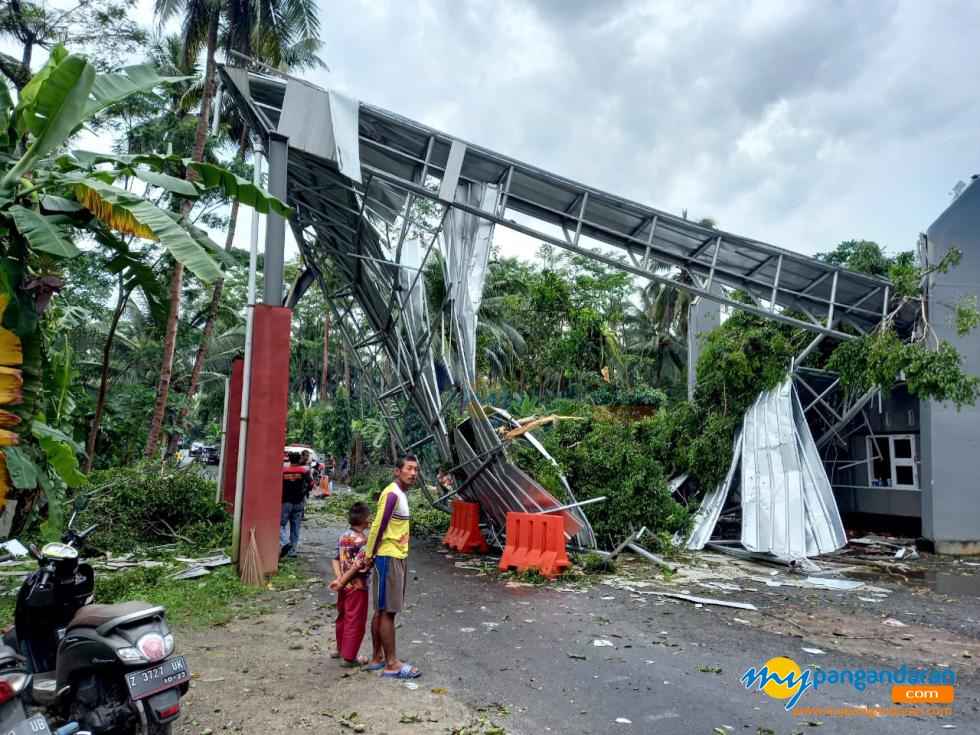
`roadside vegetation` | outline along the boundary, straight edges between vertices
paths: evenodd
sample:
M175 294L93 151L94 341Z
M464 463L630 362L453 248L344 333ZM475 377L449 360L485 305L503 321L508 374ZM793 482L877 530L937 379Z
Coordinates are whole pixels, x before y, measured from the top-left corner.
M66 520L65 504L77 491L94 495L87 517L103 523L92 543L109 553L205 554L228 545L230 524L205 479L173 469L172 456L191 442L219 443L225 376L244 348L248 255L232 247L241 206L287 213L285 206L251 184L254 157L247 123L215 89L216 55L235 51L291 73L321 67L318 16L310 3L286 0L276 32L257 33L258 16L226 12L227 6L160 2L156 21L180 20L182 34L160 38L132 19L132 0L91 0L69 14L54 15L33 2L12 4L0 31L17 52L0 59L0 441L0 503L14 536L40 540L60 537ZM481 404L505 408L517 421L557 415L534 431L558 465L554 466L521 439L506 440L508 455L560 500L568 500L562 473L578 499L607 498L585 509L602 545L614 543L631 527L648 526L648 542L666 553L670 536L688 530L699 496L718 482L727 467L735 428L755 395L785 379L790 357L812 338L809 333L736 310L704 340L695 395L688 401L686 333L692 297L670 286L689 282L690 275L663 267L668 283L639 283L630 273L543 245L533 259L508 258L492 251L478 315L475 394ZM312 287L293 311L287 440L348 461L356 494L369 500L388 481L397 446L386 419L395 416L404 441L417 449L425 469L451 470L424 440L431 430L395 388L396 369L383 359L362 362L350 347L369 338L355 303L340 309ZM874 242L852 239L820 257L889 280L893 301L881 329L842 345L820 344L806 364L836 371L849 392L890 385L902 374L913 396L971 406L980 394L980 379L964 373L957 350L936 338L926 319L912 337L899 331L899 314L922 307L923 271L912 252L888 253ZM439 328L431 340L450 428L465 419L465 406L448 394L453 336ZM436 253L422 270L430 314L439 314L447 300L442 261ZM412 500L417 534L444 532L448 516L426 505L419 492ZM949 303L949 320L963 336L980 325L975 301ZM419 200L415 219L420 232L437 224L436 207ZM78 134L86 126L100 135L100 151L78 150ZM954 269L962 254L955 250L931 270ZM683 495L671 491L670 480L685 474L691 479ZM349 498L335 497L323 506L341 514ZM285 267L290 282L304 265L298 259ZM340 277L327 267L321 276L329 287ZM393 396L374 406L374 394Z

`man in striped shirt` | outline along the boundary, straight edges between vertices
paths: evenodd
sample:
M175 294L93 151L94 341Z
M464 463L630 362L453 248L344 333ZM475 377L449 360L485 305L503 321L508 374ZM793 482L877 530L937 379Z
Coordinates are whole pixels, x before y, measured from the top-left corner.
M417 479L419 468L417 458L403 455L396 461L395 480L381 492L365 551L367 564L373 563L376 571L372 578L372 595L376 611L371 624L373 652L368 669L381 669L382 677L407 679L421 676L419 669L401 661L396 654L395 615L403 609L407 576L407 561L409 546L409 509L407 493Z

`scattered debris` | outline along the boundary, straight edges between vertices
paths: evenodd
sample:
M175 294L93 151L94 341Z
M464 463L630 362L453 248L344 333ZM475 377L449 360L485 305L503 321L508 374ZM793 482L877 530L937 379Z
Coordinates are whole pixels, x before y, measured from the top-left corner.
M171 579L182 580L186 580L195 579L210 574L209 570L203 567L192 567L192 568L170 575Z
M615 644L608 640L604 639L594 639L593 642L593 646L598 647L611 647L615 648Z
M883 620L883 624L888 626L895 627L907 627L905 623L893 618L888 618Z
M660 557L639 546L634 543L628 543L627 546L630 550L646 558L653 563L672 572L677 571L677 566L670 564Z
M623 717L618 717L620 718L616 718L615 722L619 724L632 724L632 721L628 719Z
M16 558L26 557L29 553L27 548L17 539L12 539L0 544L0 547L7 553Z
M802 650L805 652L816 655L825 655L826 652L821 649L817 648L802 647Z
M757 609L754 605L747 603L698 597L679 593L653 590L640 590L640 594L653 594L695 603L721 606L747 610L756 611Z

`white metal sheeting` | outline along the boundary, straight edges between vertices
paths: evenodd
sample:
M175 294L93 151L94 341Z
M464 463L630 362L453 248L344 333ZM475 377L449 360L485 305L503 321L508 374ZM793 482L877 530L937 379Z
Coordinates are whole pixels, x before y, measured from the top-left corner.
M803 414L802 408L791 379L787 379L781 386L762 393L746 413L741 434L735 443L732 463L724 482L709 494L695 519L695 527L685 546L697 549L703 548L713 532L725 501L734 485L737 467L741 467L739 486L741 497L741 543L750 551L772 554L784 558L803 558L833 551L846 545L846 537L830 484Z

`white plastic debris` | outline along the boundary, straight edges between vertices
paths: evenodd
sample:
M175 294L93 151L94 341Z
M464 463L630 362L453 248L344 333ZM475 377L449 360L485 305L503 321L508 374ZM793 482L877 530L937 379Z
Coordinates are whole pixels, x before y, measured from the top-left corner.
M616 718L615 722L619 724L625 724L629 725L632 724L631 720L627 719L628 718L618 717L620 718Z
M15 557L24 557L28 555L28 550L18 539L11 539L0 545L8 553Z
M811 654L820 655L824 655L826 652L818 648L801 647L803 651Z
M615 648L615 644L607 639L593 639L593 647L610 647Z
M475 628L469 627L463 627L465 628L460 628L460 632L465 633L470 633L475 631Z
M892 618L888 618L883 621L883 624L888 626L895 627L906 627L906 624L896 619Z

